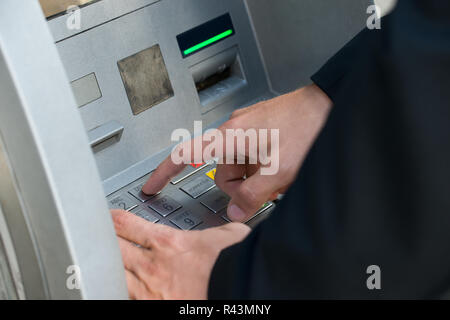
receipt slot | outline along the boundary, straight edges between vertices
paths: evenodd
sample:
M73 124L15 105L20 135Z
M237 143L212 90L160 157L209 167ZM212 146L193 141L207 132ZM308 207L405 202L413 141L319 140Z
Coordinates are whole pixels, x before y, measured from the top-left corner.
M338 49L365 25L368 1L352 0L330 2L325 0L307 1L222 0L45 0L33 1L0 0L0 299L128 299L123 265L109 209L122 208L152 223L161 223L180 230L200 230L229 223L226 210L230 198L215 185L215 165L211 163L189 165L156 196L146 196L141 191L142 186L157 166L170 152L174 144L170 139L173 130L181 128L193 130L194 121L202 120L204 129L216 127L226 121L234 110L271 98L309 83L309 77ZM277 204L267 202L247 223L253 227L268 216ZM81 19L78 27L67 23L73 12Z

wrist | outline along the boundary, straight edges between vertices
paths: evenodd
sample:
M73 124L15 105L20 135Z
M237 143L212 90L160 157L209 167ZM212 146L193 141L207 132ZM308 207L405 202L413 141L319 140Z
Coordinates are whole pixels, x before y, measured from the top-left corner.
M330 98L315 84L310 85L302 88L294 92L295 98L295 110L291 110L292 114L295 114L296 124L294 130L299 139L304 142L303 146L300 150L301 154L306 155L311 145L312 145L325 124L327 120L333 104Z
M333 103L326 93L319 87L317 85L313 83L313 84L307 86L299 90L304 90L304 94L310 103L315 108L320 112L322 111L328 113L331 109L333 105Z

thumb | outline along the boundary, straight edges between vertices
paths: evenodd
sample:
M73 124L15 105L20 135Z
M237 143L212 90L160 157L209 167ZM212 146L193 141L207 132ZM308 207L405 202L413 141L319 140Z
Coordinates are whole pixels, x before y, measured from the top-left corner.
M260 209L265 202L269 201L274 192L276 192L279 188L276 176L265 176L260 174L260 170L258 172L247 179L242 181L230 197L232 197L228 206L227 215L232 221L239 222L246 222Z

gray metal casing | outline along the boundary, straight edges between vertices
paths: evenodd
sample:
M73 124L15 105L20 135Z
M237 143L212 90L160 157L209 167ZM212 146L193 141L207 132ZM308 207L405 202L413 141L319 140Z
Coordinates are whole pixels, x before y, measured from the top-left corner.
M64 70L37 1L2 0L0 4L0 122L3 169L9 167L10 179L4 173L1 177L1 192L0 199L6 224L13 241L25 297L29 299L101 299L105 298L118 299L127 297L122 262L111 220L109 215L94 158ZM81 290L69 290L66 285L68 276L67 267L77 265L81 270Z

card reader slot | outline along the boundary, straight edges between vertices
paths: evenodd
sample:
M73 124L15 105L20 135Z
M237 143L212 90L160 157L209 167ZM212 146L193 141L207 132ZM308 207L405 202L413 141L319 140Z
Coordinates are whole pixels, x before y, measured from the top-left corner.
M93 149L94 153L104 149L119 141L125 128L119 122L115 121L110 121L110 122L95 128L89 131L88 135L91 147Z
M203 108L204 112L208 111L219 105L229 98L239 90L247 85L243 70L239 56L238 47L235 46L226 50L195 65L190 67L190 71L194 80L199 97L200 102Z
M228 78L231 76L231 68L227 67L224 71L216 73L210 76L202 81L196 82L196 88L198 92L200 92L207 89Z

